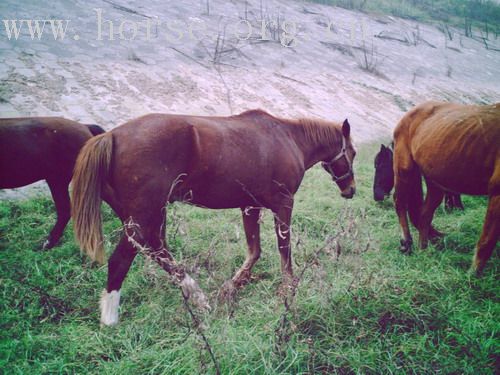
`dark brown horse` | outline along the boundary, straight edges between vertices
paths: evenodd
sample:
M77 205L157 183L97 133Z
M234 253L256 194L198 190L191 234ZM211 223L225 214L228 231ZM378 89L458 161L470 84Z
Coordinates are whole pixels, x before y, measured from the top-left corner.
M375 170L373 190L375 201L383 201L385 197L389 196L394 186L393 150L393 145L387 146L382 144L380 149L375 158L374 163ZM445 192L445 208L449 211L455 209L463 210L464 208L462 203L460 194Z
M100 220L101 195L109 203L125 225L125 233L108 262L108 282L101 301L101 322L107 326L118 323L118 309L121 285L137 252L145 252L154 259L169 273L175 276L185 295L194 297L195 304L204 305L206 300L195 282L174 262L165 242L165 207L168 202L181 201L207 208L218 209L241 208L249 255L231 280L235 286L241 286L249 280L251 269L260 256L259 215L262 208L271 209L275 216L275 225L284 284L292 280L292 268L290 242L290 224L295 194L307 169L321 161L339 187L344 198L351 198L356 191L352 165L355 154L350 138L350 126L347 120L342 125L314 120L287 120L274 117L262 111L256 110L229 117L203 117L157 114L148 115L131 121L89 141L80 153L75 169L72 197L75 234L82 247L94 260L104 261Z
M68 188L77 156L84 143L93 136L105 132L98 125L85 125L67 119L54 117L34 117L32 118L20 118L0 119L0 189L21 187L42 180L46 180L51 192L57 211L57 221L43 245L43 249L49 249L57 244L71 215Z
M414 217L419 233L420 248L426 248L429 238L437 237L440 233L431 233L433 213L443 199L444 192L450 192L474 195L486 195L490 198L482 233L478 242L472 269L480 274L493 251L500 235L500 103L486 106L462 105L448 103L428 102L411 109L401 120L394 131L394 154L395 192L394 197L396 209L403 232L402 246L408 250L412 242L407 219L407 213ZM423 174L427 184L427 195L423 203L421 180Z

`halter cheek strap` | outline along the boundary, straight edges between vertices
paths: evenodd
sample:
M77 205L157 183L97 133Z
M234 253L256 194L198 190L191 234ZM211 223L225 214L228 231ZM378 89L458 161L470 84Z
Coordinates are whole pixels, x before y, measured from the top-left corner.
M322 162L323 166L328 169L335 183L343 180L353 175L352 163L350 159L348 157L346 151L346 144L345 137L342 136L342 148L339 154L338 154L328 162ZM341 176L336 176L332 166L333 163L339 160L344 157L345 157L346 160L349 167L348 172Z

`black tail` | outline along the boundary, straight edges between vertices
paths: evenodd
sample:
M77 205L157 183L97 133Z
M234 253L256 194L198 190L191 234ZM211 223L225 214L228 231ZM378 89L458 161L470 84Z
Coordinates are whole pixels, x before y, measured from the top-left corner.
M91 124L86 124L86 125L89 129L93 136L99 135L100 134L105 133L105 130L101 127L99 125Z

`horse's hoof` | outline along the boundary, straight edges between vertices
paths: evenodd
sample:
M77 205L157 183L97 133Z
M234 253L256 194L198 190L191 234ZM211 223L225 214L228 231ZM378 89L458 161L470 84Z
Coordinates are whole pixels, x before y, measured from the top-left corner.
M444 237L445 235L444 233L437 230L433 228L431 228L429 232L429 237L431 240L436 239L438 239Z
M294 297L300 280L298 277L289 276L291 277L284 277L282 282L279 287L277 291L277 295L281 297Z
M432 245L437 246L441 245L442 243L443 242L441 237L432 237L434 238L429 238L429 242L430 241Z
M410 255L412 251L412 240L407 240L401 239L400 242L400 252L406 255Z
M473 264L472 262L471 266L468 271L469 275L479 278L483 275L484 265L479 264L474 258Z
M45 240L42 246L42 249L43 251L51 249L54 247L55 247L56 243L52 241L47 239L48 240Z
M231 280L227 280L225 284L230 282L231 281L235 288L239 288L238 289L244 286L249 283L250 283L251 279L251 275L250 272L246 271L248 272L244 272L238 275Z
M218 298L219 302L224 303L230 303L234 302L237 292L237 286L234 282L234 281L230 279L225 282L222 286L219 291Z

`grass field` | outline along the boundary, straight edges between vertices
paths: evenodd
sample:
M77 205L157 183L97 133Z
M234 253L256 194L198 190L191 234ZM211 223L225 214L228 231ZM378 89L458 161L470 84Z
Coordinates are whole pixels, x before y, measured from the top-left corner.
M423 22L440 23L444 23L456 26L460 28L473 27L479 29L481 35L487 38L491 37L496 39L500 30L500 5L498 1L490 0L310 0L318 3L342 7L348 9L380 14L385 14L403 18L411 19Z
M120 322L115 328L99 328L98 301L106 279L107 267L92 267L73 241L71 228L67 228L62 245L48 252L37 251L56 218L51 200L46 197L0 203L0 373L7 374L74 373L85 374L182 374L215 373L214 365L199 334L205 334L222 374L379 373L439 373L492 374L500 370L500 297L498 281L498 252L492 258L482 279L467 274L485 213L486 199L464 197L465 211L448 214L438 208L435 226L448 234L440 245L405 256L399 253L399 231L391 199L379 205L372 200L373 155L378 148L374 145L361 148L355 167L359 193L352 201L344 200L325 172L318 166L309 171L297 196L293 221L295 272L302 275L295 300L287 308L276 293L281 277L271 214L265 213L262 228L263 256L254 269L254 280L239 292L234 304L217 304L217 294L220 287L243 261L246 249L239 210L213 211L177 204L169 210L168 240L176 259L187 266L209 296L213 310L202 317L204 329L197 330L183 303L180 292L157 266L142 257L137 257L123 287ZM119 223L109 209L104 207L108 256L119 235Z

